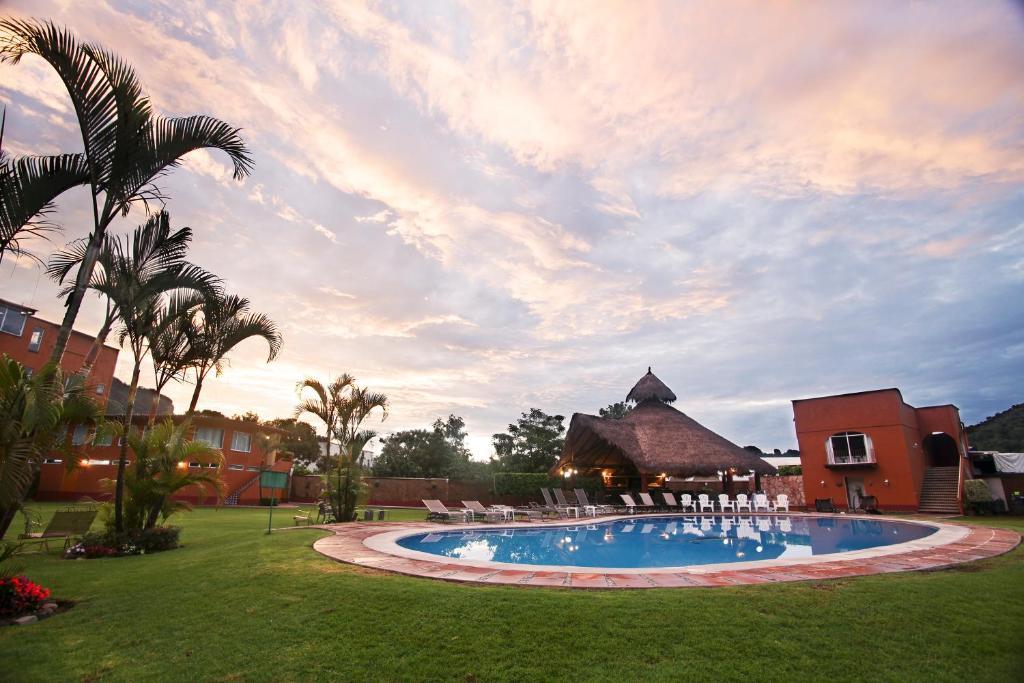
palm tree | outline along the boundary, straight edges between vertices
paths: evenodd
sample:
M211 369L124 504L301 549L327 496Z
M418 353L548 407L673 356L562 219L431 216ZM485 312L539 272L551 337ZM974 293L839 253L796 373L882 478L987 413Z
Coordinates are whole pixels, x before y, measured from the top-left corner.
M356 378L344 373L326 386L314 378L307 378L298 384L296 388L300 401L294 412L295 418L307 413L316 417L326 425L326 446L324 462L330 465L332 439L337 438L338 420L339 413L347 401L346 390L354 384ZM303 398L311 393L314 395L309 398Z
M182 380L185 373L194 363L189 344L189 336L193 319L197 310L201 308L204 299L201 295L187 294L172 297L166 308L162 310L148 337L148 342L154 373L154 391L147 425L152 426L157 419L162 389L173 379Z
M21 505L43 458L55 450L62 451L68 464L73 466L78 454L68 442L66 425L95 421L100 413L78 377L65 378L55 364L49 363L32 375L19 363L4 355L0 359L0 539L5 534L17 510Z
M93 226L67 305L52 357L56 362L61 359L100 254L108 227L118 215L126 216L134 204L164 199L152 181L178 164L186 153L204 148L221 149L231 158L236 180L251 173L252 160L238 129L211 117L199 115L177 118L155 116L131 66L115 55L95 45L79 43L71 33L51 23L9 18L0 21L0 62L17 64L25 54L37 54L51 65L63 82L76 112L82 137L92 204Z
M144 224L136 228L128 245L124 245L117 237L106 234L88 287L105 298L106 309L103 323L95 338L79 372L87 377L120 314L117 298L107 295L112 290L118 290L122 286L112 280L125 276L146 284L147 292L153 294L184 287L194 289L210 296L214 295L219 285L219 279L202 269L190 264L185 258L194 232L187 227L172 231L169 215L166 211L159 211L148 218ZM46 270L48 276L59 284L64 284L70 273L80 267L86 256L88 240L77 240L51 257ZM58 293L63 299L71 296L74 287L67 286ZM126 256L129 263L121 263Z
M187 503L172 500L173 494L189 486L211 487L219 494L221 490L221 478L209 468L190 468L190 463L197 462L202 466L223 464L223 457L220 451L202 442L189 440L191 422L187 420L177 426L170 417L142 433L130 432L125 439L135 455L135 464L127 474L125 481L126 496L125 507L126 528L133 530L152 528L161 517L165 520L177 511L190 508Z
M43 236L47 233L59 230L58 226L44 219L53 209L53 200L60 194L74 186L85 184L88 180L88 173L83 155L77 154L45 157L25 156L12 159L3 151L2 145L6 114L4 109L0 122L0 263L5 253L37 259L21 246L21 239Z
M249 312L250 303L248 299L232 295L214 295L206 298L200 306L189 336L190 355L195 376L195 387L187 414L195 412L204 381L212 370L219 377L227 361L227 354L239 344L249 338L261 337L269 344L268 362L272 361L280 350L282 339L274 322L267 315Z

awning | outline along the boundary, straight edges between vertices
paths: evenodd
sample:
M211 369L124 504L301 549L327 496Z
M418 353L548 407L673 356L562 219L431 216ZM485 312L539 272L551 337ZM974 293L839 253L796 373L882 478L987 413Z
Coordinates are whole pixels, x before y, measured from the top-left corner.
M1024 453L992 453L992 455L997 471L1004 473L1024 474Z

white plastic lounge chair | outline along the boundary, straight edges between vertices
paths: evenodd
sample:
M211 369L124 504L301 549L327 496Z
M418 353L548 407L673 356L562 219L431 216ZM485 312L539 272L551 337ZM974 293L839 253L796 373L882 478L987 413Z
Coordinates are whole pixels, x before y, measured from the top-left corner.
M733 512L737 511L736 510L734 502L729 498L728 494L723 493L718 495L719 504L721 511L731 510Z
M707 494L698 494L698 505L699 509L702 513L706 510L714 512L714 505Z
M446 508L440 500L427 500L421 500L428 511L427 521L450 521L455 518L458 517L465 521L472 518L472 512L468 510L457 510L453 511Z
M744 509L750 512L752 511L752 506L750 500L746 494L737 494L735 501L735 508L738 513Z
M788 496L785 494L779 494L776 499L775 507L775 511L784 510L789 513L789 505Z
M574 491L580 506L584 511L584 514L591 514L596 517L599 514L610 514L615 512L614 506L593 504L590 502L585 490L577 487Z
M667 509L672 510L678 508L678 503L675 498L673 493L669 492L662 492L662 496L664 500L665 506Z
M766 494L755 494L754 497L753 507L755 512L759 510L763 510L767 512L771 512L771 504Z
M641 505L642 507L651 511L654 511L657 507L652 498L650 494L646 492L641 492L637 494L641 500Z
M690 510L696 513L697 509L696 506L692 498L691 494L681 494L680 499L680 506L683 511Z

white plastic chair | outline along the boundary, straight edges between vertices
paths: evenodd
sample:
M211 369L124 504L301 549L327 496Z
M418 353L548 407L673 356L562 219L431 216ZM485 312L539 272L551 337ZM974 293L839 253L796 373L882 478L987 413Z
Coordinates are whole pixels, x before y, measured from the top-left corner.
M785 494L779 494L776 499L775 507L776 511L785 509L784 510L789 513L789 507L788 496Z
M771 505L766 494L755 494L754 497L753 507L755 512L762 509L767 512L771 512Z
M741 511L745 508L748 512L752 512L752 508L750 500L746 494L737 494L735 501L735 508L737 512Z
M733 512L737 512L736 511L735 503L729 498L728 494L723 493L718 495L719 506L724 513L727 509Z
M704 512L706 510L704 509L714 512L714 505L709 498L708 494L698 494L698 505L700 512Z
M690 494L681 494L680 499L680 508L685 511L685 510L689 509L696 513L696 506Z

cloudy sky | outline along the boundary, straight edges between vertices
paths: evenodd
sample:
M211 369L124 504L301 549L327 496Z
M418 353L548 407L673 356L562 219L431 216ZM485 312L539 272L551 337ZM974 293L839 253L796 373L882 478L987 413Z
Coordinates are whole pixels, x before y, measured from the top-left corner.
M224 156L199 152L161 183L174 224L195 229L194 259L279 322L286 340L282 355L269 365L258 341L239 348L227 373L204 388L203 404L229 413L253 408L266 418L291 414L296 380L348 371L394 401L384 431L421 426L450 411L465 416L477 456L490 453L489 435L532 406L570 416L620 400L649 365L681 397L676 406L741 445L794 446L790 399L897 385L912 404L956 402L968 424L1024 399L1024 12L1015 3L494 2L367 3L57 2L13 0L2 12L53 19L131 60L158 111L169 114L209 113L243 128L257 163L251 178L233 182ZM81 150L75 120L61 84L45 63L30 57L17 66L0 65L0 101L7 105L6 148L15 154ZM0 270L0 293L60 319L55 289L33 264L5 262ZM62 241L83 236L91 223L84 191L61 197ZM97 329L102 306L91 298L78 321L83 332ZM170 392L179 406L187 405L190 386ZM116 227L123 232L144 219L133 214ZM118 374L131 371L124 353Z

